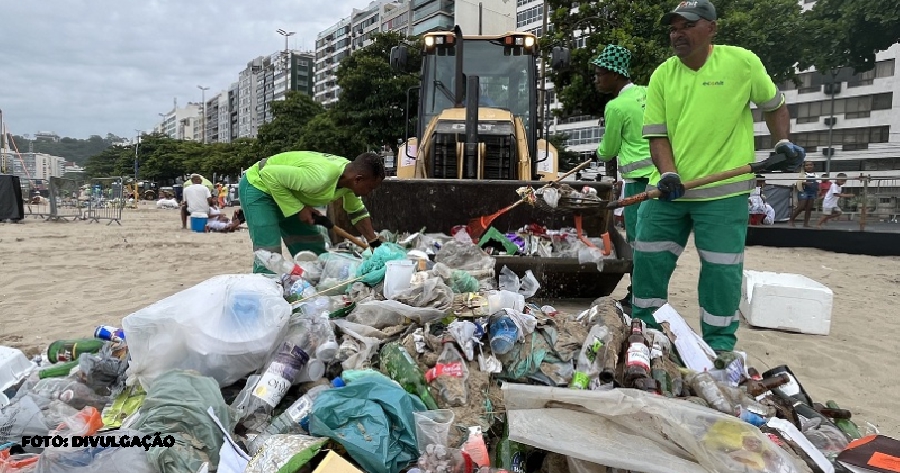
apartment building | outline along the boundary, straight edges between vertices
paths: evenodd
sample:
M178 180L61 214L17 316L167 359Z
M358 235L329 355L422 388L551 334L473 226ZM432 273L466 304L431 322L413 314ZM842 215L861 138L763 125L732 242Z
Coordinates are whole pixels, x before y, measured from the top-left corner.
M264 57L260 56L247 63L246 68L239 73L238 102L237 114L238 128L237 138L249 138L256 137L258 128L257 115L258 95L257 91L258 83L258 77L263 71L263 63Z
M61 177L66 171L66 158L55 156L44 153L28 152L17 153L7 150L0 155L0 160L3 161L6 171L23 179L46 180L52 177Z
M200 128L202 109L202 104L198 103L190 102L185 107L181 108L176 106L168 112L160 115L164 119L154 127L153 132L164 134L170 138L182 140L200 140Z
M779 86L785 93L791 117L792 141L806 149L807 159L814 162L816 173L846 173L850 178L862 174L876 177L897 176L900 171L900 81L897 77L897 64L900 59L900 45L895 45L887 50L877 53L875 69L856 75L851 70L840 71L832 82L831 74L807 70L799 74L800 86L788 82ZM754 110L757 158L764 159L772 148L771 138L760 110ZM857 181L849 181L848 188L862 185Z

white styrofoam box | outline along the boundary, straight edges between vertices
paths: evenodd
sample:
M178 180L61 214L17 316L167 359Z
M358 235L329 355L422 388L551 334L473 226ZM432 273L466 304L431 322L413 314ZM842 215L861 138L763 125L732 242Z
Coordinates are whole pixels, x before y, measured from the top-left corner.
M751 271L744 271L740 310L743 316L751 326L776 329L809 334L828 335L830 331L833 297L833 292L823 284L798 274Z
M8 346L0 346L0 407L5 406L9 402L1 392L14 385L23 378L31 373L32 370L36 368L36 364L29 360L22 351Z

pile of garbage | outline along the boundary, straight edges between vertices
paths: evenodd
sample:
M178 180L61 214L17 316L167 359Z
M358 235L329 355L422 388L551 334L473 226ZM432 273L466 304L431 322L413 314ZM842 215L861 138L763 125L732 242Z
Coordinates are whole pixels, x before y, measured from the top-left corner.
M261 250L254 256L275 274L219 275L124 317L119 326L100 326L91 338L57 341L33 361L10 347L0 351L0 473L113 472L144 473L358 471L374 473L617 472L834 472L835 466L864 465L871 453L897 450L899 442L879 435L866 440L847 412L832 402L816 404L786 365L759 374L740 352L714 353L669 305L655 313L661 331L630 318L612 298L600 298L580 313L569 314L528 302L540 287L532 274L517 275L504 266L495 276L495 258L459 233L452 236L406 235L372 249L351 248L318 255L302 253L291 259Z

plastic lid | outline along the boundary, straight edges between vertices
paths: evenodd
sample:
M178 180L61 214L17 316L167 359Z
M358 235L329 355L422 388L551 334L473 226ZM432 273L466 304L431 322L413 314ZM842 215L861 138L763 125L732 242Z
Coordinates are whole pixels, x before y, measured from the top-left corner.
M194 212L190 214L192 218L201 218L208 219L209 215L208 213L202 212Z
M320 379L324 376L326 370L326 366L323 362L316 359L312 359L307 363L308 376L310 381L316 381Z
M345 382L344 381L341 377L337 377L332 380L332 385L334 388L338 388L346 386Z

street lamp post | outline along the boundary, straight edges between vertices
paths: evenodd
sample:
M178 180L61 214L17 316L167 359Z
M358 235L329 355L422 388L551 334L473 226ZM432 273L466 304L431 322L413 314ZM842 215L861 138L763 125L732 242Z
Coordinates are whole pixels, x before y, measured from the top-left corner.
M137 134L135 145L134 172L134 194L135 202L140 201L139 184L138 180L139 174L139 147L142 131L138 129L135 130Z
M201 121L201 143L206 143L206 125L205 120L206 116L206 112L205 91L210 89L210 87L205 87L197 84L197 88L201 90L201 100L202 104Z
M282 29L278 29L277 32L284 37L285 41L284 57L283 58L284 63L285 85L285 99L287 99L287 93L291 88L291 84L292 80L290 68L290 52L289 47L288 38L297 33L293 31L289 32Z

